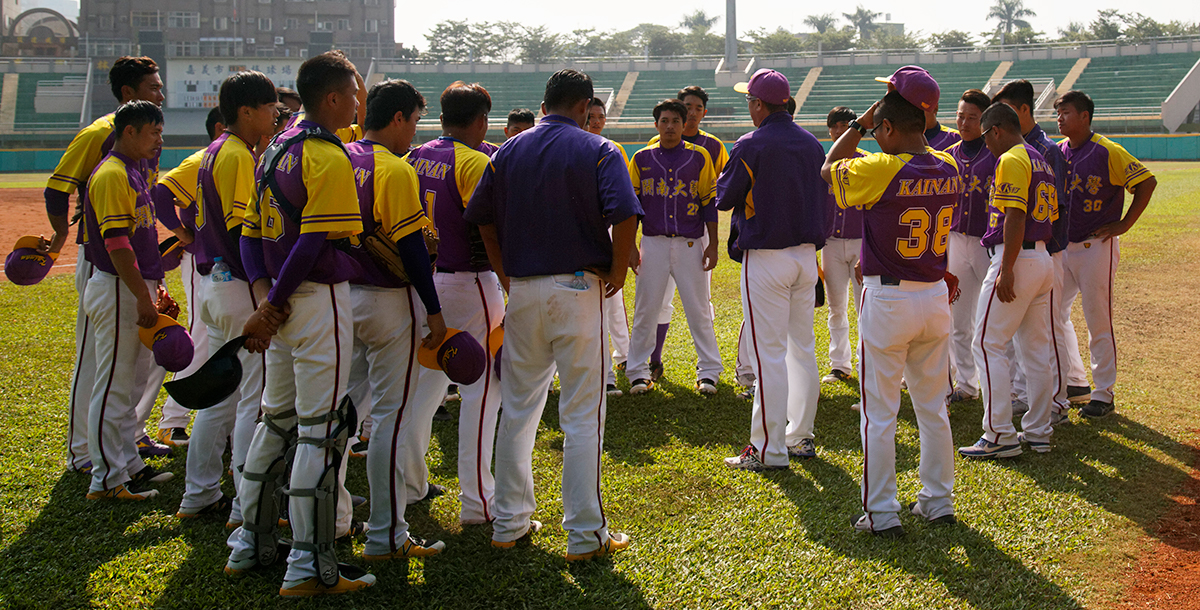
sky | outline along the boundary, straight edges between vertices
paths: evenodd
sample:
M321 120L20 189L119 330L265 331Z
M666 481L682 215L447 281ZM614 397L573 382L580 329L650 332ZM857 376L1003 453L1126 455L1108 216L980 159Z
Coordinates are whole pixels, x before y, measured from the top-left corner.
M441 21L467 19L474 21L517 21L526 25L545 25L555 32L568 33L576 29L625 30L644 22L673 26L678 24L684 15L703 8L709 15L724 15L726 5L725 0L701 0L688 3L648 3L644 0L605 0L587 3L577 2L561 5L540 0L462 0L417 4L397 0L396 41L423 50L427 45L424 35ZM892 22L904 23L907 31L920 30L923 34L958 29L975 34L993 28L995 23L984 19L993 2L989 0L863 0L860 4L872 11L890 14ZM1029 20L1036 30L1055 37L1070 21L1091 22L1099 10L1113 8L1125 13L1140 12L1159 21L1200 22L1200 2L1193 0L1175 0L1146 4L1137 0L1100 0L1082 11L1075 10L1074 1L1026 0L1025 6L1038 14ZM847 3L838 10L813 8L828 4L743 0L738 4L737 29L740 36L753 29L782 27L794 32L810 30L802 24L806 16L815 13L833 12L839 19L842 12L853 12L854 5ZM714 30L723 35L726 25L722 19Z

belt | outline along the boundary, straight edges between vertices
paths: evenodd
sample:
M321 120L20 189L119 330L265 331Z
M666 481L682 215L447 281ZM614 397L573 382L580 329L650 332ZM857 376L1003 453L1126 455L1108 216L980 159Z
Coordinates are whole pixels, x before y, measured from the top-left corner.
M435 268L436 272L441 273L453 274L458 273L465 273L476 274L483 273L487 271L486 269L474 271L458 271L438 266Z
M1036 249L1039 242L1035 241L1022 241L1022 250L1032 250ZM989 256L990 257L995 255L997 246L988 246L987 249Z
M888 286L900 286L901 280L893 276L887 275L880 275L880 284Z

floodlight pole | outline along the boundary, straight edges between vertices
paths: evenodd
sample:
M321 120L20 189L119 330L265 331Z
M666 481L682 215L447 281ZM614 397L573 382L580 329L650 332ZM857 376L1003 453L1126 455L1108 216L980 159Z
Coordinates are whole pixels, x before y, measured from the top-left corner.
M737 57L738 52L736 26L736 0L726 0L727 7L725 16L726 26L725 51L725 69L731 72L736 71L738 66Z

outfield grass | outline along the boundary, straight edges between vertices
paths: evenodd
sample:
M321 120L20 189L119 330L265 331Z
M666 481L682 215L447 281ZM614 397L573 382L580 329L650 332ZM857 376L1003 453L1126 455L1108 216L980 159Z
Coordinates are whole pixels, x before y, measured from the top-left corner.
M34 173L0 173L0 190L4 189L19 188L41 188L45 187L49 174L45 172L36 172Z
M562 437L552 395L539 432L534 459L539 519L548 526L527 547L503 552L489 547L490 527L457 525L458 503L453 493L408 511L414 533L446 541L446 552L433 558L368 567L380 580L373 589L352 597L301 602L304 607L736 608L747 607L852 608L1093 608L1110 606L1120 594L1122 572L1146 546L1149 529L1191 464L1196 414L1196 304L1200 217L1191 198L1200 185L1199 164L1151 164L1161 183L1150 210L1125 242L1117 295L1117 334L1122 357L1117 414L1099 422L1078 421L1055 432L1055 451L994 464L956 460L958 526L935 528L902 516L908 537L895 543L853 532L848 519L859 510L860 451L855 386L824 386L816 426L819 458L765 476L728 470L720 462L747 443L750 405L736 398L732 372L740 311L736 264L723 259L713 276L718 338L728 368L717 396L704 400L692 388L695 360L679 306L669 339L670 361L662 388L647 396L609 401L603 476L606 513L614 529L631 534L632 548L610 559L575 566L565 563L560 480ZM222 574L227 533L220 522L182 523L172 516L182 495L183 455L150 461L177 474L156 500L141 504L97 504L83 500L88 478L65 472L62 447L76 298L71 277L55 277L32 289L0 283L0 393L0 605L8 607L276 607L281 569L235 581ZM906 396L897 431L900 500L911 501L919 489L917 429ZM457 431L453 422L435 422L429 461L432 480L455 490ZM975 400L950 411L956 444L969 445L979 436L982 406ZM366 496L364 463L352 462L348 484L351 492ZM825 308L817 311L818 354L826 353ZM342 559L359 564L360 541L342 548Z

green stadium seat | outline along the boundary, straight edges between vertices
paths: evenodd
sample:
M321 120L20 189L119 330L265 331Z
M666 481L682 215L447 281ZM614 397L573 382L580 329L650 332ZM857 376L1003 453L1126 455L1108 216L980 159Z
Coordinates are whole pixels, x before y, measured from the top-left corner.
M1161 105L1200 57L1200 53L1168 54L1093 58L1074 85L1074 89L1085 91L1091 96L1097 107L1097 115L1159 114Z
M64 74L38 73L23 73L19 75L14 126L18 129L78 128L81 113L77 111L66 113L40 113L36 111L35 101L39 82L46 81L61 83L64 79ZM76 76L72 78L82 78Z

